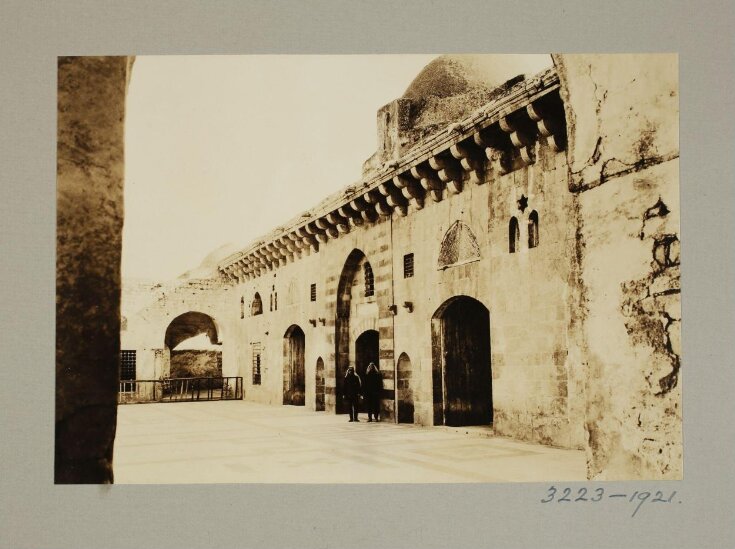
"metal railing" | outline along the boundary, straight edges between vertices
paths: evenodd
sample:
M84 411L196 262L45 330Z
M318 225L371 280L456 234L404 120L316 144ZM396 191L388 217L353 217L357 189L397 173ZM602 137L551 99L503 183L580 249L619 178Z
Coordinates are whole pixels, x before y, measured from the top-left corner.
M192 377L190 378L171 378L155 380L120 380L119 384L118 399L118 404L160 402L182 402L228 400L241 400L243 396L243 377Z

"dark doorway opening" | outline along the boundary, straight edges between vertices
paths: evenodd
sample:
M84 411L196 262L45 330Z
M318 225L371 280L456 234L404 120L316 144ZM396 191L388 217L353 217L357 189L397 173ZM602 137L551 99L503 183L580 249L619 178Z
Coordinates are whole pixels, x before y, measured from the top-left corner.
M369 330L364 332L356 339L355 346L355 371L360 378L363 386L365 382L365 376L368 366L372 361L379 369L379 333L375 330ZM367 402L363 398L359 407L361 412L367 412Z
M399 358L397 365L397 377L396 381L397 403L397 419L398 423L414 423L414 408L412 386L412 368L410 359L407 354L402 353Z
M362 333L357 339L355 343L355 369L357 374L363 379L367 370L367 366L372 362L379 367L379 335L377 330L369 330Z
M493 419L491 362L490 357L490 317L488 309L478 301L465 295L449 299L438 309L432 320L433 385L434 401L434 423L452 426L477 425L490 425Z
M283 405L290 405L303 406L305 402L305 335L302 329L296 325L292 325L286 332L284 336L284 368L283 401Z
M325 411L325 381L324 364L323 359L319 357L316 363L315 386L315 411Z

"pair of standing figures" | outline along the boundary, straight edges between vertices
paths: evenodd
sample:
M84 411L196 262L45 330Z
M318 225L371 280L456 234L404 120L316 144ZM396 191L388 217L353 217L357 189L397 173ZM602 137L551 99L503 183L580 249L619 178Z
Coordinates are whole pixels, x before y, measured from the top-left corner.
M349 422L358 421L359 400L361 393L365 398L367 402L368 422L379 421L380 403L380 393L382 389L382 377L375 364L371 362L368 366L365 376L364 383L355 372L354 367L349 367L346 374L343 387L344 397L348 404L350 416Z

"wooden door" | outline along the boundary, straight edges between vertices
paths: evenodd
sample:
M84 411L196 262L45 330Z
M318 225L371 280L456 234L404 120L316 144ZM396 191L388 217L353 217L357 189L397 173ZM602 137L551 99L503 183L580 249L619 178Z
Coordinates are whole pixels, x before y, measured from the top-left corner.
M454 426L491 424L492 420L492 403L491 382L489 312L482 304L471 298L460 297L448 306L443 316L442 330L444 415L444 424Z

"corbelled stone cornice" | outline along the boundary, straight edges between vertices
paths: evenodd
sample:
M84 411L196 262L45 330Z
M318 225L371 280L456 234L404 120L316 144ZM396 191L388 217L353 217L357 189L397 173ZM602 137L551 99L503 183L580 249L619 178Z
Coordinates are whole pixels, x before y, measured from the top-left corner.
M350 187L315 211L304 214L296 221L274 232L242 251L228 257L217 265L223 278L239 282L254 278L318 250L320 246L366 223L374 223L390 217L394 213L403 216L461 192L466 185L479 185L485 182L485 171L491 168L502 174L536 162L534 148L537 142L562 151L567 140L563 107L559 94L559 79L554 69L549 69L532 78L519 83L468 117L420 142L399 160L385 164L377 175Z

